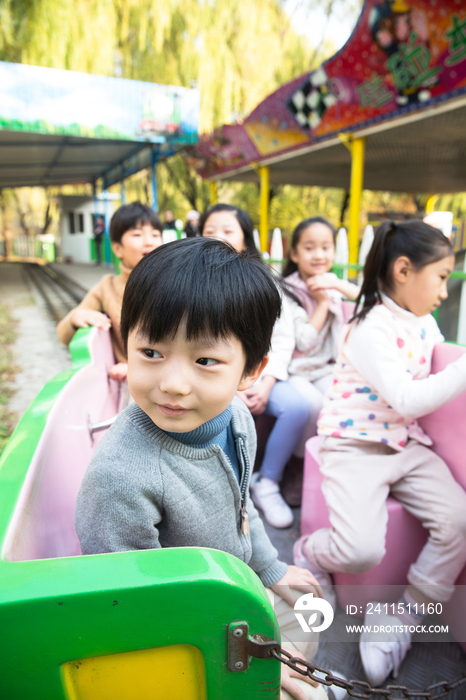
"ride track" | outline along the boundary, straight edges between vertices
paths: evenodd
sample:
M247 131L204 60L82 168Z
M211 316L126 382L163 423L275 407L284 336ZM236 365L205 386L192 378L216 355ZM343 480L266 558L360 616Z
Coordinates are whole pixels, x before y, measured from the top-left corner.
M61 271L59 272L49 265L41 265L37 263L23 263L23 269L27 278L38 291L44 300L47 307L53 318L57 323L81 302L88 290Z

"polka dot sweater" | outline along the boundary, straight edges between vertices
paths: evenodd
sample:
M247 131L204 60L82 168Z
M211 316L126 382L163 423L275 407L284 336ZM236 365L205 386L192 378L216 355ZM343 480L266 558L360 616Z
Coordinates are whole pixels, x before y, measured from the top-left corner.
M466 354L436 375L430 375L432 353L435 345L444 340L432 315L420 317L402 309L388 297L382 294L383 303L373 308L362 322L344 326L340 339L338 359L335 366L333 386L326 394L318 425L318 433L322 435L385 443L398 451L402 450L410 438L426 445L432 445L431 441L418 424L416 418L429 413L466 390Z

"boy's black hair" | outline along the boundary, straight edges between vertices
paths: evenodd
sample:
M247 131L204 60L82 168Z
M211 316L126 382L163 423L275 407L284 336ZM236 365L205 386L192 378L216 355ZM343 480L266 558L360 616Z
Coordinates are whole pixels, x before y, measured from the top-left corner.
M114 213L110 222L110 228L109 230L111 242L120 243L125 232L138 226L149 224L156 230L163 231L163 226L157 214L149 206L145 205L138 200L127 205L123 205Z
M166 244L147 254L133 270L126 285L121 314L121 334L126 350L129 333L136 329L147 337L150 343L174 337L181 323L186 322L186 338L190 340L204 337L225 338L232 335L241 341L246 357L244 372L247 376L262 360L269 350L273 328L281 309L280 294L271 272L257 256L252 256L246 251L239 254L229 245L221 241L205 238L191 238Z
M450 255L454 255L454 249L450 241L445 236L442 231L420 220L405 221L398 223L388 219L380 225L375 233L373 243L366 259L363 273L364 277L363 283L356 301L355 312L351 320L362 321L376 304L381 302L380 290L389 291L393 290L393 265L398 257L407 257L415 269L419 270Z
M253 227L253 223L248 213L244 210L238 207L228 204L218 203L207 209L201 216L199 224L199 230L202 237L204 227L209 216L217 212L227 211L232 213L236 218L242 230L246 249L251 254L259 255L254 240Z

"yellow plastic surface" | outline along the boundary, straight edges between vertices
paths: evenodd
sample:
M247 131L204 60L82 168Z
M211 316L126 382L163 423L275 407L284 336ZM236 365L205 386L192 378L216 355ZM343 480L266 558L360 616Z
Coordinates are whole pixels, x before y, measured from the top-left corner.
M439 196L437 195L430 195L427 200L425 210L426 208L426 213L429 214L435 211L435 205L439 198Z
M217 202L217 184L214 180L209 182L210 190L210 204L214 206Z
M69 700L206 700L204 665L200 651L192 645L175 645L166 647L141 650L72 661L62 665L62 673L64 684Z

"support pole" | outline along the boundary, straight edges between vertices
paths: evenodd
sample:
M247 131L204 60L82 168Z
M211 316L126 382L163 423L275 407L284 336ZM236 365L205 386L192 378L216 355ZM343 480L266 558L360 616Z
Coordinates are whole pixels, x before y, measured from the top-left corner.
M430 214L434 212L435 210L435 205L440 196L437 195L429 195L426 204L426 214Z
M94 180L93 185L93 198L94 210L93 219L92 236L94 236L94 231L96 227L98 214L98 210L97 187L97 180ZM98 262L97 250L95 248L96 261ZM96 246L95 242L93 246ZM91 254L91 260L92 258L92 252ZM105 246L105 240L104 243Z
M268 232L269 224L268 220L269 208L269 170L268 166L262 166L259 171L260 177L260 235L261 251L266 253L268 246Z
M217 202L217 184L214 180L209 182L210 194L210 204L214 206Z
M93 183L93 198L94 210L93 227L92 232L93 234L96 225L97 219L98 213L99 215L98 209L97 188L97 181L96 179Z
M152 209L156 212L158 212L158 200L157 191L156 170L156 166L158 158L155 149L152 149L152 157L151 172L152 194Z
M104 177L102 193L103 197L104 221L105 225L104 248L104 254L106 267L109 268L111 267L111 249L109 233L109 223L108 200L108 196L107 183Z
M93 183L93 193L94 213L94 225L95 227L95 222L98 214L98 210L97 189L97 181L96 179Z
M121 204L124 205L126 204L126 197L125 176L125 170L123 166L122 167L122 177L120 185L121 189Z
M349 264L356 264L358 260L359 237L360 223L360 212L361 198L363 186L364 160L365 138L355 138L351 140L351 151L352 159L351 176L350 195L349 228L348 242L349 248Z

